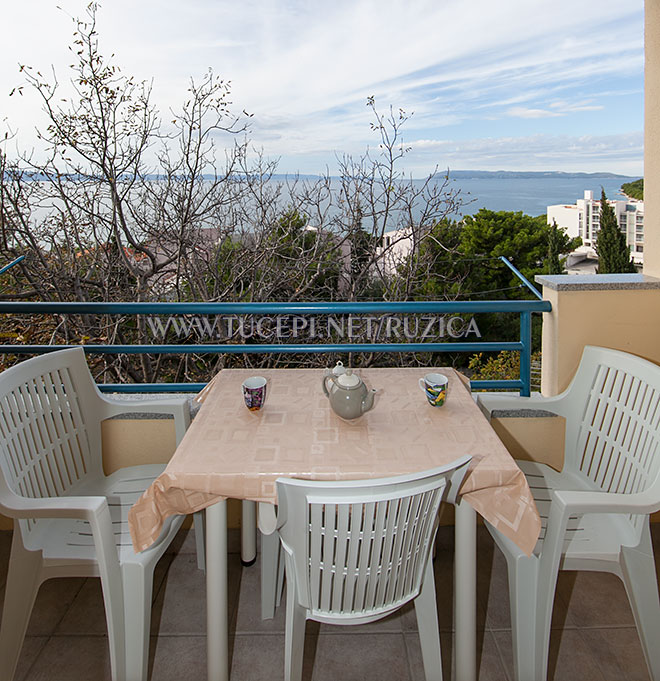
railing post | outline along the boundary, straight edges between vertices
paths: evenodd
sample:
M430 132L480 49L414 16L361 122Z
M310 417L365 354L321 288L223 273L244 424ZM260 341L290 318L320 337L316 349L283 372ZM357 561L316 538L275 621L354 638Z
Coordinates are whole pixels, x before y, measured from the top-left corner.
M520 354L520 378L522 385L520 392L521 396L529 397L531 393L531 356L532 334L532 320L530 312L520 312L520 340L522 347Z

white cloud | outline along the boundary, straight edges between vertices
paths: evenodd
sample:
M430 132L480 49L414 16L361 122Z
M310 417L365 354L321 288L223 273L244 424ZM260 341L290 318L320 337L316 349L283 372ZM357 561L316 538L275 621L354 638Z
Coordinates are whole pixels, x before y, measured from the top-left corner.
M436 163L454 169L521 170L520 159L527 158L526 170L551 170L580 171L586 169L593 171L607 171L636 175L642 173L641 160L643 153L643 132L601 136L539 135L493 138L477 138L459 141L426 139L411 143L410 163L420 170Z
M513 107L506 112L508 116L523 118L542 118L553 117L563 115L559 112L535 108Z
M382 107L390 103L416 112L407 127L407 135L425 137L447 127L460 138L475 134L472 127L510 118L539 123L561 122L569 133L572 113L606 111L605 90L617 92L611 83L639 77L642 72L642 0L570 0L507 0L506 4L483 0L325 0L188 0L184 5L178 0L107 0L99 12L99 32L104 53L116 52L116 62L139 79L154 79L154 100L164 113L184 99L190 76L201 76L209 67L232 83L235 109L254 112L254 141L269 154L282 157L289 171L308 154L329 159L340 150L356 152L375 139L370 135L366 97L374 94ZM3 6L3 53L8 56L0 62L0 108L20 130L30 130L38 120L38 101L32 96L8 99L4 94L20 81L15 64L23 60L43 69L54 63L62 80L71 56L66 49L73 27L71 16L83 16L87 0L59 0L68 14L55 9L55 0L35 0ZM620 132L623 123L618 115L611 123L612 132Z

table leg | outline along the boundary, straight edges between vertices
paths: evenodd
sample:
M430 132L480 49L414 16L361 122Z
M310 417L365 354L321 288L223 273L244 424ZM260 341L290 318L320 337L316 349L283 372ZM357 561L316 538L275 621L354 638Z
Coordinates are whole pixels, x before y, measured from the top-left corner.
M207 681L228 681L229 675L228 644L228 603L227 568L227 510L226 499L209 506L206 510L206 577L207 599Z
M460 500L456 506L455 527L455 570L454 593L455 643L454 651L455 667L455 681L476 681L477 676L476 663L476 512L465 500Z
M241 561L244 566L250 566L255 562L256 558L256 502L252 501L242 500L242 507L241 530Z

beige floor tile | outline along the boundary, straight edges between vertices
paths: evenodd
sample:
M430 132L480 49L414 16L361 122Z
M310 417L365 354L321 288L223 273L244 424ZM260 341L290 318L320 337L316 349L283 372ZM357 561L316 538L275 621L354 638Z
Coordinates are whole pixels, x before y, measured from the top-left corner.
M174 557L152 608L152 633L195 635L206 635L206 574L197 568L197 561L195 553L182 553ZM228 575L229 581L228 590L230 621L232 618L239 588L240 564L237 554L230 554L228 564Z
M107 635L107 628L104 603L100 580L96 578L88 578L85 582L71 605L63 617L56 630L57 634L66 635Z
M96 578L88 578L85 582L71 605L63 617L56 630L56 634L71 635L79 635L92 634L105 635L107 631L105 608L100 580ZM154 591L152 595L152 603L156 598L157 594L165 578L173 556L165 554L158 563L154 572Z
M422 660L419 636L417 633L406 633L404 637L411 681L426 681L424 668ZM451 649L452 641L452 635L449 633L441 634L441 651L443 667L443 676L447 681L451 681L451 675L452 653Z
M50 638L25 677L23 681L110 681L110 667L107 641L106 637L84 637L80 636L70 637L59 636Z
M285 629L286 593L286 585L280 607L276 609L274 618L266 620L261 620L261 589L260 582L261 570L260 563L258 559L254 564L248 567L241 566L240 579L240 587L238 595L238 606L235 617L235 629L237 634L283 633Z
M39 637L27 636L24 640L18 664L14 678L14 681L23 681L27 676L35 661L48 641L48 637Z
M548 670L548 681L605 681L597 663L589 647L578 630L567 629L565 630L553 630L550 642L550 648ZM492 632L509 678L513 678L513 658L511 636L511 632L507 631Z
M284 677L284 634L245 635L241 634L232 638L232 657L230 673L230 681L281 681ZM303 665L303 681L309 681L311 672L310 655L314 648L314 640L305 646L305 653Z
M487 629L494 630L510 629L511 625L510 616L510 607L507 568L506 561L502 553L490 544L492 551L488 550L489 543L484 547L480 544L479 548L477 580L477 595L479 607L478 614L485 611L484 625Z
M636 628L609 628L607 629L585 629L580 632L592 656L597 661L605 681L649 681L649 675Z
M157 595L152 612L152 633L196 635L204 635L206 631L206 592L205 573L197 569L196 557L194 553L183 553L175 556L170 565L166 578Z
M575 573L567 572L560 573L560 577L563 581L559 583L558 590L563 596L568 604L567 617L567 625L574 625L580 627L627 626L634 626L634 619L623 583L617 576L607 573L582 571ZM571 582L570 594L565 586Z
M31 636L42 636L51 634L55 631L87 580L83 578L58 578L48 580L41 585L35 602L27 632Z
M152 637L151 643L150 676L151 681L206 681L206 636L172 636L162 635L157 637Z
M489 632L480 631L478 636L477 645L478 650L477 671L477 681L509 681L505 670L493 635ZM413 681L425 681L425 677L418 635L406 634L406 640ZM441 636L441 648L443 660L443 677L448 681L455 678L455 660L453 654L453 635L444 632Z
M319 635L317 640L311 681L380 681L407 681L411 678L404 638L403 634L354 634L349 633L336 635Z

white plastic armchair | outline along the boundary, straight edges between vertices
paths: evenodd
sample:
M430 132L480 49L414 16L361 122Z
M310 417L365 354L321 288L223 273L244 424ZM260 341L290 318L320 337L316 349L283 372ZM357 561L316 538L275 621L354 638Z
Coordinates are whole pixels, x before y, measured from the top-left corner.
M287 603L285 645L285 681L299 681L301 677L305 624L307 619L333 624L348 625L365 623L381 619L413 599L417 617L426 681L442 681L441 655L431 551L436 531L439 505L444 499L454 502L471 457L464 457L447 466L415 474L372 480L322 482L281 478L277 480L278 506L277 526L284 554L287 584Z
M479 395L478 402L489 415L495 410L520 409L545 410L566 417L566 427L563 469L560 473L543 464L518 461L527 478L542 519L542 533L533 555L528 558L511 542L492 527L488 528L507 559L510 591L515 675L516 681L545 681L547 674L550 627L558 569L612 572L623 580L632 609L651 678L660 681L660 647L656 644L660 625L660 607L657 578L649 527L649 514L660 509L660 367L640 358L623 352L587 345L572 383L562 394L552 398Z
M189 408L186 399L139 402L112 400L102 395L94 383L81 349L58 351L25 361L0 374L0 512L14 519L14 530L0 631L0 680L12 681L39 585L49 578L68 576L100 576L104 597L113 681L143 681L147 676L153 569L184 520L179 516L168 519L159 540L145 552L134 554L127 524L128 510L152 481L163 471L165 465L145 465L123 468L108 476L103 474L101 452L101 422L108 417L130 412L171 414L174 418L177 442L182 438L189 423Z

